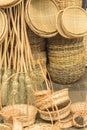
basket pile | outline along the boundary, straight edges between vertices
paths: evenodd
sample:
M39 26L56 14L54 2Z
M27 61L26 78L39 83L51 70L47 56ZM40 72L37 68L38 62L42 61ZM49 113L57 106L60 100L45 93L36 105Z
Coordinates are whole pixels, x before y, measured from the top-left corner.
M57 29L60 34L61 35L66 38L71 38L69 39L73 38L85 36L87 33L87 21L86 23L87 19L87 14L85 10L80 7L76 6L70 6L64 9L65 10L60 10L57 15L57 20L56 25Z
M29 0L31 1L27 1L25 12L26 20L27 23L31 29L32 30L38 35L42 37L50 37L54 36L58 33L56 29L56 17L58 10L59 10L57 5L55 1L51 0L43 0L45 1L40 0L34 1L36 0Z
M53 92L44 97L41 98L36 100L35 106L37 107L40 115L40 118L47 121L55 121L60 119L58 118L63 119L69 115L70 113L70 109L71 101L68 94L68 90L67 88L56 92Z
M85 68L85 64L84 51L84 47L83 38L73 39L66 39L60 36L58 36L54 38L50 38L48 41L48 67L47 67L50 74L51 78L54 82L57 82L62 84L66 84L74 82L80 79L80 77L84 74Z

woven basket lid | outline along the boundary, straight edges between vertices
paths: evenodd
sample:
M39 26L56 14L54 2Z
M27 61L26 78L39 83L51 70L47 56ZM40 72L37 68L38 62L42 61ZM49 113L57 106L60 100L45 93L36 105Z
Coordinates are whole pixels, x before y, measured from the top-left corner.
M8 7L11 7L16 5L20 3L22 0L0 0L0 7L6 7L4 8Z
M66 38L71 38L69 37L64 33L61 23L61 19L63 12L63 10L61 10L58 12L56 25L58 31L60 35Z
M80 35L84 33L87 33L87 14L85 10L77 6L71 6L66 8L65 7L62 17L62 23L65 30L70 33L73 34L79 35L80 33Z
M4 11L2 10L0 10L0 42L3 40L7 31L7 17Z
M26 6L27 11L28 15L27 13L29 19L30 19L31 22L33 27L36 28L37 31L41 32L41 34L45 34L48 33L46 34L51 33L49 34L57 32L56 27L56 21L55 23L56 19L56 15L58 11L58 9L54 1L50 0L45 0L44 2L41 0L36 0L38 1L34 0L31 0L27 2L27 8Z

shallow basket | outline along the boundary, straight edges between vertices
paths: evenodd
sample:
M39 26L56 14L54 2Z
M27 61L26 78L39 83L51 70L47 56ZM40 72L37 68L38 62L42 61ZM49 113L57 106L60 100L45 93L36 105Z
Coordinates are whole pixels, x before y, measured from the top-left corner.
M4 119L4 121L8 123L13 122L13 117L19 116L23 115L21 116L29 116L30 120L35 120L37 112L37 111L36 107L35 107L31 105L22 104L18 105L20 104L16 104L14 105L10 105L2 108L1 113L1 114Z
M75 102L77 103L72 103L70 108L72 113L83 112L87 112L87 106L86 102Z
M68 101L68 103L65 107L61 108L58 110L56 109L58 108L54 108L57 110L54 110L50 111L49 109L41 111L42 110L39 110L40 118L44 120L51 121L51 120L56 121L57 120L66 118L70 113L70 109L71 101Z
M28 1L27 0L26 8L25 13L26 11L25 15L26 21L29 26L34 32L35 33L40 36L45 37L50 37L54 36L59 32L57 32L55 23L56 19L56 15L58 11L58 8L55 2L56 1L50 0L45 0L44 2L41 0L36 0L38 1L32 0Z
M9 126L5 124L0 124L0 130L12 130L12 127Z
M68 93L68 88L66 88L61 90L60 90L52 93L51 95L47 95L46 97L39 99L41 100L36 101L36 103L35 103L37 108L41 110L44 110L53 106L62 104L70 99Z

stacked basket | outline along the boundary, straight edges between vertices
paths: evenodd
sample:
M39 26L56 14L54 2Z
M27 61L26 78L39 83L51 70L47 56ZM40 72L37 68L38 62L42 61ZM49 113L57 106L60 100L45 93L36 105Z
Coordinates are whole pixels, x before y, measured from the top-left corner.
M53 81L63 84L71 83L77 81L83 74L85 70L85 64L84 53L84 49L83 38L73 39L66 39L60 36L57 36L57 37L49 39L48 40L48 69L49 72Z

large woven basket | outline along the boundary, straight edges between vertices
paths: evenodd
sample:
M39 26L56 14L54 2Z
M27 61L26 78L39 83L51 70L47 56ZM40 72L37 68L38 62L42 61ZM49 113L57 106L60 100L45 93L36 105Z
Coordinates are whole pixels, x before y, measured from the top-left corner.
M34 0L29 0L31 1L27 1L26 8L26 21L29 26L31 29L32 30L38 35L45 37L51 37L57 34L56 25L56 15L58 11L58 8L55 2L56 1L50 0L45 0L44 2L41 0L36 1Z
M19 116L23 115L21 116L28 116L30 121L32 122L33 119L33 123L35 121L35 117L36 117L37 110L34 106L23 104L13 104L15 105L10 105L2 108L1 112L0 112L4 119L4 121L8 123L13 122L13 117Z
M40 109L41 110L46 110L44 109L49 108L56 105L60 105L70 100L68 93L68 89L67 88L59 91L58 91L51 93L53 94L48 95L43 98L41 98L41 99L36 101L36 107Z
M71 105L71 101L69 101L63 104L65 104L65 106L62 106L62 108L60 107L60 108L58 108L58 111L55 105L55 106L54 110L52 110L50 111L50 108L46 110L46 109L45 110L42 110L43 111L39 110L40 116L41 119L49 121L53 120L53 121L59 120L59 119L63 119L66 118L70 114L70 105ZM59 107L59 106L58 107ZM51 108L52 109L52 108Z
M80 77L84 74L85 68L85 62L84 51L84 47L83 38L75 39L66 39L60 36L57 36L57 37L49 39L48 42L48 70L53 81L63 84L66 84L74 82L80 79Z

